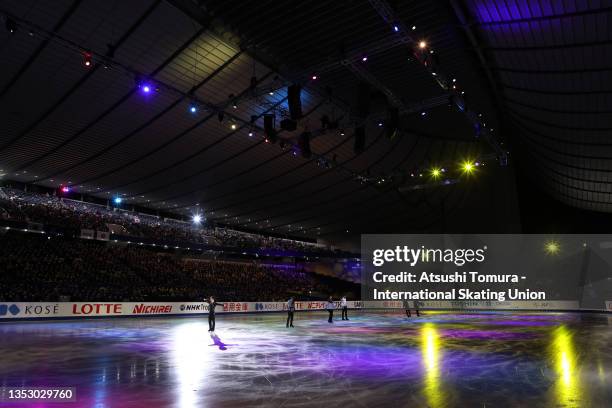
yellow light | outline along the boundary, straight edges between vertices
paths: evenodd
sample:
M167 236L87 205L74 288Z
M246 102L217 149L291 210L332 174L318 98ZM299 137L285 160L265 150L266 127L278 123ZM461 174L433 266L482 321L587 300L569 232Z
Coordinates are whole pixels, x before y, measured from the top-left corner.
M464 161L461 166L462 170L464 174L472 174L475 170L476 166L475 165L472 161Z
M553 360L557 378L554 389L557 402L560 406L571 408L581 406L581 389L579 367L577 356L574 349L572 332L563 325L553 331L553 340L551 350L551 356Z
M560 249L560 245L557 241L551 240L552 241L548 241L545 245L545 250L548 254L553 255L559 253Z
M424 370L424 395L427 401L429 407L434 408L443 407L447 402L445 393L442 388L440 375L441 349L441 339L437 329L432 323L426 323L421 330L422 341L421 348Z
M236 124L231 124L231 128L232 130L236 130L237 126Z
M426 48L427 44L425 41L420 41L419 44L419 48L423 49Z
M435 179L439 178L441 175L441 170L438 168L433 168L431 171L431 176Z

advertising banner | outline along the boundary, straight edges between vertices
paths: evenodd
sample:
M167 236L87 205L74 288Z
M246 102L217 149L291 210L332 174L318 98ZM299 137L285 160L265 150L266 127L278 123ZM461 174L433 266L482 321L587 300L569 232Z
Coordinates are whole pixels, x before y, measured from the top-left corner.
M204 302L68 302L40 303L9 302L0 304L0 320L38 318L76 318L124 316L152 316L175 315L208 314L208 304ZM223 306L218 308L216 313L272 312L281 312L286 310L286 302L222 302ZM307 301L301 302L295 301L296 311L324 310L326 302L318 301ZM361 308L361 302L356 301L347 302L349 309ZM336 302L336 307L339 308L339 302Z

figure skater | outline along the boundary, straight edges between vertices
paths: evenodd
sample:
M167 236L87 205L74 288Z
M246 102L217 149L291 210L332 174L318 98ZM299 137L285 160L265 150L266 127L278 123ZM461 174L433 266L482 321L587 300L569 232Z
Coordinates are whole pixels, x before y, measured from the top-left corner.
M209 312L208 316L209 326L209 332L214 332L215 330L215 309L217 305L223 306L223 304L221 303L217 303L214 298L213 296L210 296L208 300L209 306Z
M340 306L342 310L342 320L349 320L348 315L347 301L346 296L341 297Z
M420 317L419 309L419 305L417 301L415 301L417 300L413 301L414 307L416 314L417 317Z
M403 304L405 311L407 317L410 318L411 316L410 305L408 300L404 300L403 303Z
M328 324L329 323L333 323L333 312L335 308L335 305L331 296L330 296L325 307L329 314Z
M290 297L287 302L287 308L288 314L287 318L286 327L292 327L293 329L293 322L295 307L294 298Z

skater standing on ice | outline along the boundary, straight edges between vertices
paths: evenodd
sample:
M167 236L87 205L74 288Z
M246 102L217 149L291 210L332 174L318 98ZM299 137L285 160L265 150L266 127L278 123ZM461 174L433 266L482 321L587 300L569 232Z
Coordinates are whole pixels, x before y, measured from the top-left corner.
M348 318L348 314L347 301L346 296L341 297L340 306L342 310L342 320L349 320Z
M221 303L217 303L214 298L213 296L210 296L208 300L209 306L209 312L208 316L209 326L209 332L214 332L215 330L215 309L217 305L223 306L223 304Z
M286 327L295 327L293 326L293 322L295 307L295 302L293 297L290 297L287 302L287 308L288 314L287 318Z
M405 311L407 317L410 318L411 316L410 305L408 300L404 300L403 303L403 304Z
M405 311L407 317L411 317L410 302L409 300L405 300L404 299L403 304ZM420 316L418 302L416 301L414 301L412 302L416 313L417 318L418 317Z
M329 314L328 324L329 323L333 323L333 312L335 308L335 305L331 296L330 296L325 307Z

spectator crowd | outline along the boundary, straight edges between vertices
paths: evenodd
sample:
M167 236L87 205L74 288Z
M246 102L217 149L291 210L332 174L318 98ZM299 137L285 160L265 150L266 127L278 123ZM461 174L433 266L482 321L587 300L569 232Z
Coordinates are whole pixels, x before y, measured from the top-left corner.
M355 290L354 284L336 279L321 276L301 270L295 265L266 265L253 261L224 261L199 258L185 258L161 250L119 243L82 240L47 235L9 231L0 235L0 301L57 301L62 299L76 301L122 301L201 300L210 294L227 301L273 301L284 300L291 294L305 298L344 293Z
M132 237L148 238L160 243L169 242L185 242L215 246L260 249L277 249L312 253L329 254L329 249L313 243L267 236L239 231L228 228L209 226L205 224L197 225L184 221L128 211L118 208L69 199L48 194L32 193L0 186L0 220L7 220L31 222L49 226L55 226L74 231L73 236L78 236L81 228Z

